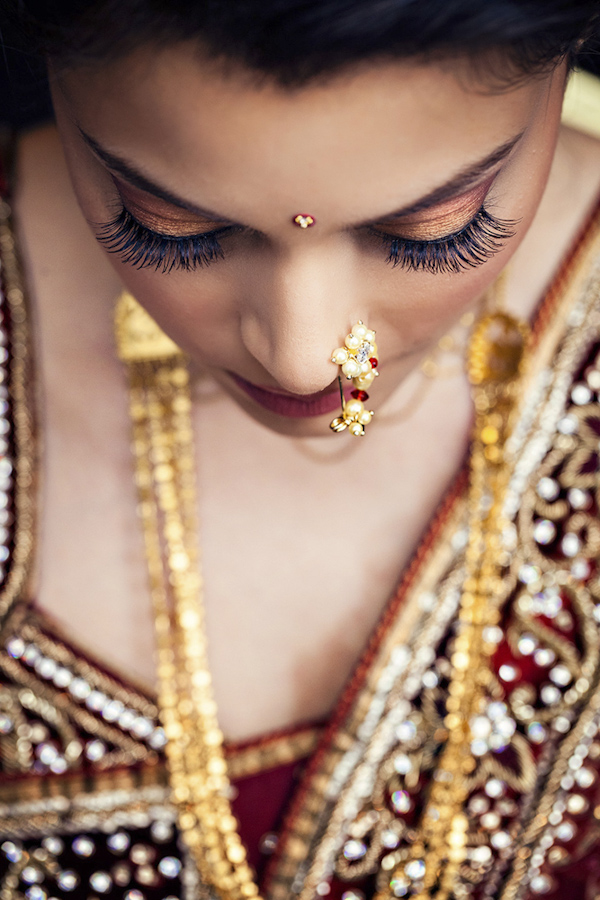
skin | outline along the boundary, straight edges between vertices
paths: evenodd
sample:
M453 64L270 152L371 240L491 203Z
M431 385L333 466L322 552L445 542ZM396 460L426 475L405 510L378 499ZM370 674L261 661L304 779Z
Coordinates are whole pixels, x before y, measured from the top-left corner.
M89 224L110 222L121 201L110 174L82 141L79 129L190 204L217 212L217 218L245 225L245 231L222 241L227 258L195 273L173 272L167 276L115 262L119 276L173 338L236 399L268 426L297 435L326 433L323 420L279 421L245 399L226 373L230 370L256 384L300 395L328 389L336 373L329 360L331 350L342 342L348 327L360 318L377 330L386 377L373 395L380 405L415 365L415 358L479 298L516 249L538 206L552 160L564 80L564 68L502 95L460 88L456 71L406 65L382 66L289 94L270 84L260 89L243 74L225 76L214 68L199 66L190 47L150 57L143 53L86 76L79 71L56 80L54 95L59 127L78 200ZM500 218L519 221L514 238L487 264L454 277L393 270L379 242L355 226L370 221L385 223L392 212L410 205L522 132L523 136L489 188L488 203ZM441 237L452 231L443 203L419 216ZM150 214L158 224L176 210L158 206L138 191L137 215ZM289 226L295 212L307 210L316 217L318 225L306 231ZM457 226L468 223L477 206L458 215ZM409 235L418 223L413 215L406 224Z
M188 353L198 374L194 407L209 645L221 722L227 737L236 739L326 715L467 448L471 412L468 388L462 375L437 380L410 417L400 413L421 386L417 363L463 313L480 305L483 295L512 256L508 307L527 318L600 187L600 156L596 142L566 133L558 139L565 66L500 93L475 80L462 63L420 67L412 61L370 66L291 92L203 62L187 47L141 52L109 65L53 75L57 128L31 135L21 143L18 212L29 280L37 308L41 378L44 394L45 480L36 595L42 605L101 656L147 684L153 683L152 626L129 458L126 384L112 345L111 322L114 299L124 284ZM249 399L231 379L231 372L268 389L302 395L335 389L331 352L358 318L377 330L382 375L370 393L377 417L364 440L330 434L330 415L293 420L273 415ZM142 223L177 235L214 228L226 219L243 227L223 241L224 260L192 272L165 273L131 267L96 243L94 233L120 210L123 200ZM494 216L515 222L514 233L483 265L452 274L408 271L388 265L385 250L363 223L409 238L441 237L470 221L483 199ZM192 207L212 211L203 217L119 183L80 132ZM511 153L456 196L392 221L393 212L409 207L518 136ZM317 225L304 232L290 221L299 212L314 214Z

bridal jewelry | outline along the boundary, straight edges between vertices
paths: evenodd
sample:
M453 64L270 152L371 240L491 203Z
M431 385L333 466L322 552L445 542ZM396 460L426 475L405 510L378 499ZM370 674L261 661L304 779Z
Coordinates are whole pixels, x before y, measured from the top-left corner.
M330 428L337 433L348 429L352 435L359 436L364 435L366 426L375 414L364 407L364 403L368 398L367 390L379 374L378 368L377 347L375 340L375 331L366 327L360 320L346 337L344 346L334 350L331 357L332 362L341 367L341 371L347 380L351 380L354 386L350 400L344 400L341 374L338 378L340 387L342 414L330 423Z
M206 647L196 504L195 465L187 359L131 295L124 291L118 301L115 318L115 331L119 356L128 366L136 482L154 612L157 653L158 705L167 740L166 751L173 801L178 811L178 823L182 837L205 884L211 885L222 900L254 900L259 894L229 801L231 791L223 748L223 736L218 724Z
M154 612L157 648L158 702L165 733L172 799L177 809L179 830L204 883L222 900L261 900L229 800L231 793L207 655L196 509L195 462L187 358L127 292L118 301L115 326L119 355L128 366L136 480ZM500 565L504 519L503 500L511 468L505 455L525 354L527 327L501 311L486 314L475 326L469 347L467 369L473 392L475 421L470 462L469 537L465 558L465 575L449 675L449 691L444 724L446 736L420 823L416 823L411 853L386 874L386 883L375 900L389 900L408 893L408 866L422 871L416 900L449 900L468 847L464 808L479 760L472 748L477 720L489 701L489 655L497 645L486 638L499 622L498 598L502 588ZM371 381L376 376L375 333L358 322L342 347L334 351L334 360L352 380L365 377L358 350L372 354ZM365 425L352 405L346 427Z
M505 450L518 398L518 388L526 356L528 327L504 312L494 312L485 316L475 325L468 348L467 372L472 388L475 416L470 459L469 514L469 537L465 555L465 573L452 654L445 719L446 742L441 751L431 788L409 856L390 873L387 890L381 891L375 900L392 900L407 881L412 865L422 868L421 887L414 896L418 900L449 900L461 865L468 856L467 837L468 821L464 811L478 767L476 748L477 725L492 699L488 693L490 682L490 656L497 647L490 637L500 621L498 601L502 593L501 561L505 494L511 471Z
M294 217L293 222L295 225L303 229L306 229L315 225L316 221L312 215L308 214L299 214Z

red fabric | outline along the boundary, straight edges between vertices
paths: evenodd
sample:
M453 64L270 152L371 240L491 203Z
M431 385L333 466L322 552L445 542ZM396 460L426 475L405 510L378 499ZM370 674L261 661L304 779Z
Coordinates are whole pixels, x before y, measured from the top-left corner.
M241 837L248 853L249 861L260 879L267 857L260 849L261 838L268 833L276 832L280 829L282 815L287 806L298 778L303 768L302 764L295 762L235 781L235 787L238 792L236 797L232 800L233 811L239 821Z

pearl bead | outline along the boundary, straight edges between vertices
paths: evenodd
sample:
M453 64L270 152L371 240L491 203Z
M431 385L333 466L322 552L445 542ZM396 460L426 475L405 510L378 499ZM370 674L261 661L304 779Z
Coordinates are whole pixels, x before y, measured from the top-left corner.
M358 362L354 359L350 358L342 366L342 371L346 376L350 378L354 378L360 375L360 366Z
M346 348L337 348L332 355L332 362L338 365L343 365L348 360L349 356L348 352Z
M359 375L358 377L354 378L354 382L355 386L361 389L368 389L374 380L375 374L373 370L372 370L367 373Z
M351 333L346 336L345 343L346 347L350 350L354 350L358 349L362 342L360 338Z
M371 371L372 366L371 366L370 362L367 361L361 364L361 373L365 374Z
M361 322L360 322L353 326L352 330L352 334L361 339L361 340L365 338L368 330L366 326Z
M373 414L371 411L365 410L358 416L358 422L363 425L368 425L371 421Z
M359 416L364 410L364 405L361 400L355 399L351 399L345 403L344 408L344 413L345 415L353 418Z
M364 427L357 422L353 422L349 427L351 433L356 436L364 435Z
M369 343L373 344L375 337L375 331L368 329L365 334L364 339Z

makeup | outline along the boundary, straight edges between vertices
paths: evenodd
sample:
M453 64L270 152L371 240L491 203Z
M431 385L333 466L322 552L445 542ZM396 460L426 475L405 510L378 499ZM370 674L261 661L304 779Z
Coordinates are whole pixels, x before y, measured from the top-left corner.
M254 384L229 371L230 376L236 385L253 400L265 409L280 416L291 418L307 418L330 414L340 406L339 390L337 381L324 391L309 395L296 395L271 390Z

